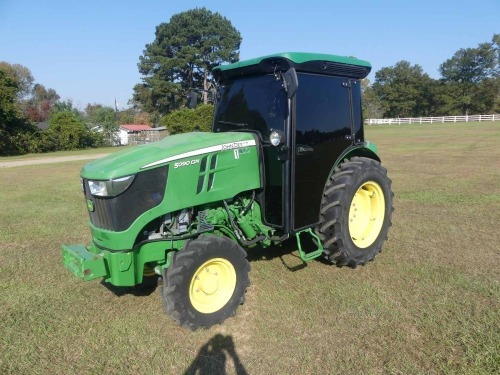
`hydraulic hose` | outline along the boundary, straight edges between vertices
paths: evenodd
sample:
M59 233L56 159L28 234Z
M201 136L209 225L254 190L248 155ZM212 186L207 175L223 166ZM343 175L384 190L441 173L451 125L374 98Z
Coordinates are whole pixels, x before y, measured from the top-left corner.
M225 200L223 200L223 203L229 219L232 228L236 235L238 239L243 245L248 246L252 245L258 242L266 239L266 235L261 235L251 240L249 240L245 239L242 233L238 233L240 232L239 228L236 225L232 217L232 215L227 204Z

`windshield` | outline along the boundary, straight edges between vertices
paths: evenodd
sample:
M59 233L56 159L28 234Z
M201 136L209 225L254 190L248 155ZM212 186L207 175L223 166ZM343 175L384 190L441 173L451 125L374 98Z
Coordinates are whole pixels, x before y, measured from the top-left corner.
M284 126L287 112L287 98L281 80L277 79L274 75L266 75L264 76L248 77L227 82L219 87L219 94L217 108L214 119L213 132L219 132L248 130L252 130L260 132L263 139L267 139L271 129L275 129L284 130Z

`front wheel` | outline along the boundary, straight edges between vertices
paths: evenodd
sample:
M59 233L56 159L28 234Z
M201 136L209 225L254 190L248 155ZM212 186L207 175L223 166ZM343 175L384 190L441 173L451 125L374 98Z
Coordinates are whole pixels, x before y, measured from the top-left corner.
M230 316L234 315L238 306L244 302L245 292L249 284L248 275L250 268L245 251L236 243L227 238L211 236L205 236L188 242L182 250L173 254L171 266L166 270L163 280L162 295L164 306L168 314L181 325L186 326L193 330L202 327L207 328L215 324L221 323Z
M387 175L387 171L378 161L362 157L354 157L343 162L335 169L335 173L331 176L325 188L320 215L320 223L317 229L318 234L322 240L325 251L324 254L327 259L339 266L349 266L353 268L359 265L363 265L374 258L381 250L383 243L387 238L388 230L391 225L391 219L393 208L393 193L391 189L391 181Z

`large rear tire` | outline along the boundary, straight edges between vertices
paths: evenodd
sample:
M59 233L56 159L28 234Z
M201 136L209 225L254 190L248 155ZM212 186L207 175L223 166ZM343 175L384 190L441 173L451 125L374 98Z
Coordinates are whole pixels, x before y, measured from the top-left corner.
M215 324L219 324L229 317L234 315L238 306L244 302L245 292L249 284L248 274L250 270L250 265L246 258L246 253L238 244L228 238L212 236L203 236L195 240L189 241L182 250L173 254L172 263L165 273L161 292L165 309L170 316L181 325L194 330L200 327L207 328Z
M362 157L355 157L347 159L336 168L325 187L320 214L320 223L317 228L317 232L323 243L325 258L339 266L348 266L354 268L358 265L363 265L372 260L381 250L383 244L387 238L388 230L392 224L391 220L393 209L393 193L391 189L391 181L387 175L387 171L378 161Z

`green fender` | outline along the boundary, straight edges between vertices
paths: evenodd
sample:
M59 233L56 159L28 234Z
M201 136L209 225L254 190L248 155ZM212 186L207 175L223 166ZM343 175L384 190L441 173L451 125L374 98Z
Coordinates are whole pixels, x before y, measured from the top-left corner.
M329 179L335 172L335 168L342 162L347 159L354 157L364 157L379 161L380 163L381 159L378 155L378 150L376 145L371 142L367 141L362 145L358 145L351 147L344 151L336 161L333 166L329 174Z

